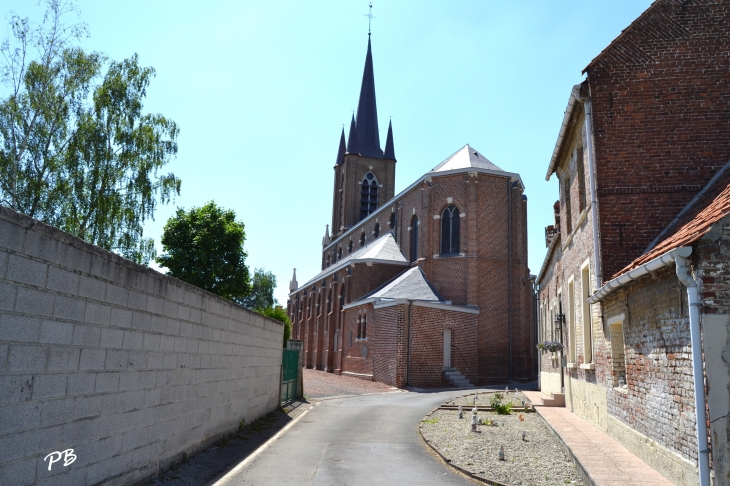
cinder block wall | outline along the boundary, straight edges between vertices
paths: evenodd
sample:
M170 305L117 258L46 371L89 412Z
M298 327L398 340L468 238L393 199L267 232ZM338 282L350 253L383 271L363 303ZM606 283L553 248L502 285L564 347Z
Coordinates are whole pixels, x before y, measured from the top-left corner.
M0 485L52 484L58 485L132 484L157 472L159 468L214 441L224 432L232 431L243 417L248 422L275 408L279 402L283 325L190 285L124 259L7 208L0 209ZM49 472L47 454L73 448L77 459L67 467L57 461Z

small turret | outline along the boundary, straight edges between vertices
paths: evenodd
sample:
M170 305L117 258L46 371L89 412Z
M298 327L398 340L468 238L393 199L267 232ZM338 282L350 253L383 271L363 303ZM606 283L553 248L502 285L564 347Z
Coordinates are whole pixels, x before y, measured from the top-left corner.
M353 113L347 143L347 153L354 154L359 154L358 144L357 142L356 123L354 114Z
M322 245L325 246L330 242L329 228L329 224L327 224L326 227L326 231L322 241Z
M389 124L386 142L383 158L388 159L396 160L394 152L393 136L392 131L392 120Z
M296 291L298 288L298 284L296 276L296 268L294 268L293 271L293 276L289 286L289 289L290 293Z
M344 161L344 156L347 150L346 149L344 126L341 133L341 135L336 162L335 166L341 165Z

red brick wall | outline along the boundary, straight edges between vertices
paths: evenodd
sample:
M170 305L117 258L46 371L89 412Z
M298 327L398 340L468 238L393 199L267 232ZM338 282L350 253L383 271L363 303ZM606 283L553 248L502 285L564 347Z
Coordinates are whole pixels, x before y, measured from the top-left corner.
M601 246L605 281L643 252L647 246L708 181L716 171L730 160L730 89L730 3L709 0L686 2L675 0L660 0L587 68L594 117L593 121L601 229Z
M373 340L374 380L389 384L398 387L404 387L406 382L407 339L408 311L408 305L398 305L375 309L375 326L372 332Z

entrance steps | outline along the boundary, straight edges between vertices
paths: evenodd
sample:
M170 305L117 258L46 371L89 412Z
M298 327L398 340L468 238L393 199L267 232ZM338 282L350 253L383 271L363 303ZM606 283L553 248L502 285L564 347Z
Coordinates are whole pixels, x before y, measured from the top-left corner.
M475 386L465 377L461 373L457 371L453 368L445 368L443 373L448 382L453 386L457 388L474 388Z
M540 395L541 401L541 405L545 407L565 407L565 394L561 393L550 393L550 398L543 394Z

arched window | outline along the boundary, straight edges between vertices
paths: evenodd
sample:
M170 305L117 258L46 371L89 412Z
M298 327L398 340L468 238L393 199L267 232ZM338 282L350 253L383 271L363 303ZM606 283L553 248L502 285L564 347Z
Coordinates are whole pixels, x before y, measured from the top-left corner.
M377 209L378 201L378 184L377 180L372 172L368 172L365 176L362 181L360 219L361 220L365 218Z
M380 231L380 227L379 223L376 223L374 229L374 238L378 238L379 236Z
M353 249L353 242L354 241L350 240L348 246L348 254L351 254Z
M332 289L330 289L328 293L327 302L327 312L328 314L331 313L332 309Z
M441 216L441 255L454 255L459 253L460 245L460 218L458 209L453 205L449 205L443 212Z
M415 262L418 258L418 247L419 227L419 223L418 218L414 215L412 222L411 244L411 248L410 261Z
M321 315L321 301L322 295L323 294L319 293L317 298L316 309L316 315L319 316Z
M392 212L390 217L389 224L391 230L395 228L396 222L396 216L395 212Z
M342 257L342 247L340 246L338 250L337 257L338 262Z
M339 303L339 307L341 311L342 311L345 304L345 288L343 284L341 291L340 290Z
M361 339L367 339L367 328L366 330L367 322L367 316L363 315L361 322Z
M360 239L360 247L363 247L365 244L366 236L364 230L361 234Z
M330 265L330 255L328 254L326 258L326 263L325 267L329 267Z

